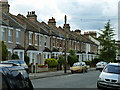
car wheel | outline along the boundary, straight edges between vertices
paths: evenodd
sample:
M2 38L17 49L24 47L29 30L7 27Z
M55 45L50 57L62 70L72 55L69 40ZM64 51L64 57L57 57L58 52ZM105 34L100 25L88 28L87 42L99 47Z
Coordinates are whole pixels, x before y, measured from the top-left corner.
M72 74L74 74L74 71L71 71Z
M87 68L85 72L88 72L88 70Z
M97 82L97 88L100 89L101 89L101 88Z
M84 71L86 70L82 69L82 73L86 72Z

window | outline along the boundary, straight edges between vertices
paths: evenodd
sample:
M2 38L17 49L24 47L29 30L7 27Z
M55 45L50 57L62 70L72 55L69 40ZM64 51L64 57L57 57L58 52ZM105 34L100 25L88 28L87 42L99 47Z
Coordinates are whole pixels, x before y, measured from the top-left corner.
M53 46L55 46L55 38L53 38Z
M60 47L62 47L62 43L60 39Z
M70 49L71 47L71 39L70 41Z
M45 41L44 45L47 46L47 37L45 37Z
M57 39L57 47L59 47L59 39Z
M32 44L32 33L29 33L29 44Z
M5 41L5 28L2 28L2 36L1 34L2 38L2 41Z
M78 41L77 49L79 50L79 43Z
M40 36L39 39L39 44L41 47L42 43L42 36Z
M20 52L20 59L23 59L23 52Z
M17 31L16 32L16 42L19 43L19 33L21 32Z
M39 36L35 35L35 45L38 45L37 40L38 42L38 37Z
M12 35L13 31L14 30L10 29L8 31L8 41L11 42L12 42Z

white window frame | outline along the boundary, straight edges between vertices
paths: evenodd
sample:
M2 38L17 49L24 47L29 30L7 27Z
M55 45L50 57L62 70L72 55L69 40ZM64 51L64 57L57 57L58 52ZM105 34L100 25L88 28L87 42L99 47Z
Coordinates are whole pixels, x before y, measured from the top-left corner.
M12 39L13 34L12 36L13 30L14 29L9 27L8 30L8 43L13 43L13 37ZM11 41L10 42L9 37L11 37Z
M18 29L16 29L16 44L20 44L20 30ZM18 35L17 37L17 33L18 31ZM17 42L17 38L19 38L18 40Z
M47 47L47 36L45 36L44 39L44 46Z
M42 41L43 35L39 34L39 46L42 46Z
M32 36L33 32L29 32L29 45L32 45Z
M19 56L19 60L20 59L24 60L24 50L14 50L14 54L15 52L19 53L17 55ZM22 58L20 58L20 55L21 51L23 54Z
M38 35L39 34L35 33L35 46L38 46Z
M3 27L2 26L2 30L1 37L2 41L6 42L6 30L5 29L7 28ZM4 40L3 38L4 36ZM3 33L4 33L4 34L3 35Z

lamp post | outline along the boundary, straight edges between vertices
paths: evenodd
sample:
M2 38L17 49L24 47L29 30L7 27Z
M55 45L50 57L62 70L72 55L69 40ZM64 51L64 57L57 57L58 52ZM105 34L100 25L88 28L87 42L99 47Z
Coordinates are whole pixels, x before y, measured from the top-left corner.
M65 58L64 69L64 73L67 73L66 66L66 31L65 34ZM67 16L65 14L65 31L66 29Z

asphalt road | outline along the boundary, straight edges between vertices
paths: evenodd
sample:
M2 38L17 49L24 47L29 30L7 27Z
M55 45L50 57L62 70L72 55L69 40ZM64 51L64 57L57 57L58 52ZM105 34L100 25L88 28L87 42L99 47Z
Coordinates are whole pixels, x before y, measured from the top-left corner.
M32 80L32 81L34 88L97 88L96 85L97 80L100 73L99 71L90 71L86 73L78 73L66 75L52 77L37 79Z

